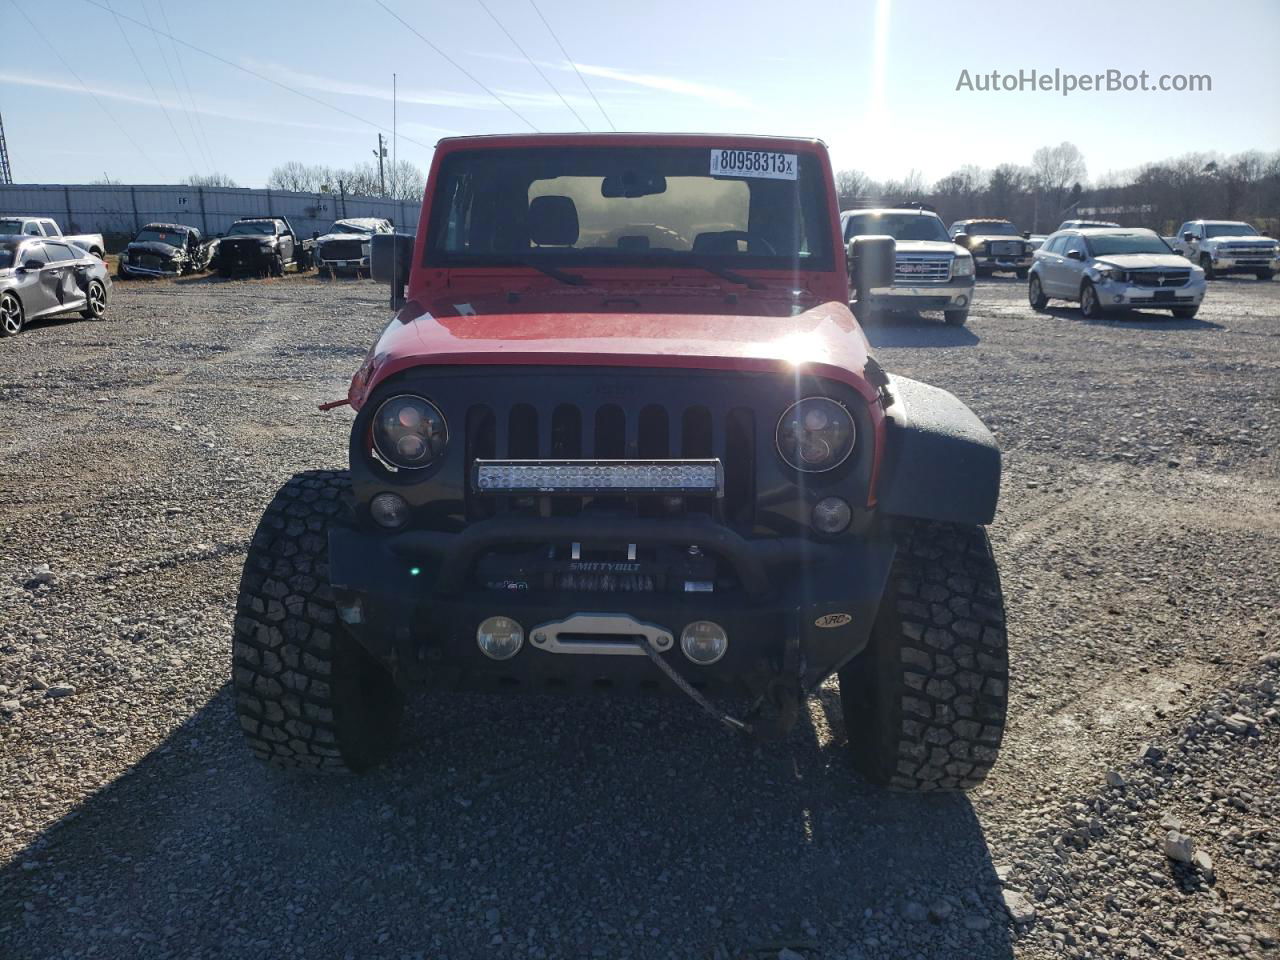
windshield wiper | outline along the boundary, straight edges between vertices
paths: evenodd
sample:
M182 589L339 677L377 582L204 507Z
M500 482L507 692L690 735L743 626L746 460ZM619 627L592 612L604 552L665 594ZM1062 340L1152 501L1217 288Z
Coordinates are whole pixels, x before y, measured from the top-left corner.
M747 277L725 268L701 263L695 263L691 265L731 282L744 285L749 289L758 290L765 289L765 285L759 281Z
M534 269L567 285L578 286L585 284L585 278L580 275L568 273L546 264L540 263L533 259L524 259L514 258L504 261L502 265L515 265L528 267Z

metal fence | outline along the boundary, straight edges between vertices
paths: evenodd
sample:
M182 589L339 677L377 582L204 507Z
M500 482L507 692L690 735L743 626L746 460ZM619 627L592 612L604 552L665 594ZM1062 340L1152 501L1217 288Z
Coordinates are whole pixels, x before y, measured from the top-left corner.
M302 236L326 232L333 220L342 218L373 217L390 219L401 231L415 232L421 202L350 196L340 193L298 193L263 189L145 185L59 185L17 184L0 186L0 215L53 217L67 233L102 233L110 252L122 247L142 226L150 222L178 223L197 227L207 235L225 233L236 218L251 216L285 216Z

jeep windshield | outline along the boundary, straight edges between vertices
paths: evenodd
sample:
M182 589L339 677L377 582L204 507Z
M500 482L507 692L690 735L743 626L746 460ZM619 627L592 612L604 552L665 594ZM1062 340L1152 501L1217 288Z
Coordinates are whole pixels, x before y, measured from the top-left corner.
M832 209L818 155L696 147L554 148L459 151L444 160L433 202L424 262L430 266L529 266L535 269L616 265L631 267L685 266L716 271L762 269L832 270Z
M251 236L255 235L274 236L276 232L276 227L273 221L256 221L254 222L240 222L232 225L228 232L227 236Z
M1229 236L1258 236L1257 231L1250 225L1243 223L1229 223L1225 224L1205 224L1205 238L1211 238Z
M969 224L965 231L970 235L993 236L1020 236L1014 224L1006 222L996 222L984 221Z
M1141 234L1112 234L1088 236L1087 241L1091 254L1096 257L1112 255L1143 254L1168 255L1173 251L1156 235L1143 233Z
M897 241L936 241L949 243L950 239L943 224L937 217L915 214L861 214L850 216L846 224L845 235L846 241L856 236L877 235L890 235Z

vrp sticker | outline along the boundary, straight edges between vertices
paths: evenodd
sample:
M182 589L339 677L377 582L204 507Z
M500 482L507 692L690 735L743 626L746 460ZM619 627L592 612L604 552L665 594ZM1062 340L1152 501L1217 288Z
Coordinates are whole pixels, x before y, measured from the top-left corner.
M852 615L845 613L831 613L817 618L814 622L816 627L821 628L833 628L848 625L852 620Z

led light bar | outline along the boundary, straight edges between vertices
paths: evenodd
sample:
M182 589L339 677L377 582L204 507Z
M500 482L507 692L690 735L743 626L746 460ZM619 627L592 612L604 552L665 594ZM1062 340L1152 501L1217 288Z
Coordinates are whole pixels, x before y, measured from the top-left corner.
M476 460L472 470L472 488L478 494L505 495L569 494L575 495L618 494L723 495L723 470L719 459L694 460Z

